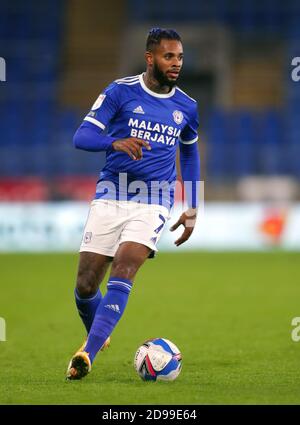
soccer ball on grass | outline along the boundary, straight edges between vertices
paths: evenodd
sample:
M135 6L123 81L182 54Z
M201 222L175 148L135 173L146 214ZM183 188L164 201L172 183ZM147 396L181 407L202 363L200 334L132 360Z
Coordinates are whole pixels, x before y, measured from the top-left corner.
M181 371L182 362L182 357L180 352L176 345L167 339L163 338L156 338L145 341L136 352L134 359L134 365L135 369L141 378L146 381L155 381L159 380L168 381L172 381L176 379Z

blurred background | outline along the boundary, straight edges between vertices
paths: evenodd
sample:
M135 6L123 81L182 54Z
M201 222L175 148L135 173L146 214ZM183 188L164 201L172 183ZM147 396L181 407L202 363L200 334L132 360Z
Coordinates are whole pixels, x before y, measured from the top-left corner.
M299 404L299 313L300 187L300 75L300 5L298 0L0 0L0 364L0 404L150 404L162 405L187 404ZM196 227L189 241L177 248L174 243L178 236L167 229L177 220L182 210L181 195L177 192L175 209L159 243L159 253L155 259L147 261L138 273L126 314L114 332L109 353L104 352L84 385L65 385L65 371L70 358L86 334L75 308L73 294L76 278L80 241L98 176L105 159L104 153L90 153L73 149L72 137L101 91L115 79L144 71L144 47L149 28L159 26L175 28L182 35L185 58L180 87L198 101L200 118L199 143L201 157L202 201ZM182 350L184 361L183 371L176 385L144 385L133 369L134 354L143 341L156 336L168 338ZM105 278L100 289L106 291Z
M73 148L72 137L87 112L104 87L117 78L142 72L145 68L143 54L147 33L152 26L174 27L182 36L185 56L184 67L179 86L198 101L200 118L201 178L204 182L205 205L198 224L198 231L183 249L195 248L214 249L300 249L300 188L300 83L292 80L292 59L300 55L300 2L295 0L226 0L194 1L166 0L143 2L136 0L42 0L0 0L0 55L6 62L6 81L0 81L0 250L74 250L78 248L89 203L93 196L98 174L105 161L105 154L78 151ZM171 249L168 234L161 242L162 249Z

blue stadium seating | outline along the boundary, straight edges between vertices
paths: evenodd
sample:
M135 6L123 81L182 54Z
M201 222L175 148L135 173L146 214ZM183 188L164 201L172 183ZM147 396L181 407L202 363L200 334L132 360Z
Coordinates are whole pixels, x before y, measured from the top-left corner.
M44 0L40 2L33 0L1 0L0 37L1 54L7 61L7 82L1 85L0 100L0 176L38 175L44 177L78 174L95 174L104 162L103 154L82 153L75 150L72 145L72 137L81 120L76 110L59 108L57 100L57 88L65 2L58 0ZM208 115L205 131L207 143L207 177L212 180L228 180L252 174L288 174L300 177L300 130L299 125L300 83L292 82L288 68L285 83L286 103L281 110L267 109L263 112L212 110ZM138 0L128 0L129 16L136 22L156 21L160 23L215 22L222 23L235 31L250 34L257 34L261 31L280 37L284 34L288 47L286 58L300 56L299 46L300 34L300 2L295 0L240 0L214 0L203 2L192 0L162 0L158 2L142 2Z
M298 0L288 0L284 1L278 0L243 0L239 1L231 0L219 0L201 1L189 0L183 1L177 0L162 0L158 2L142 2L138 0L128 0L129 17L135 22L154 22L167 23L172 22L179 23L190 22L221 23L241 32L256 34L260 31L271 33L284 34L290 31L295 34L299 32L300 4Z
M300 137L299 124L297 128L297 132L292 139L286 137L286 121L281 111L270 108L260 113L246 110L226 112L219 110L212 111L205 130L208 142L207 151L207 172L210 179L219 181L230 180L249 175L270 175L293 174L300 175L300 169L299 162L296 158L292 158L296 151L300 153L299 143Z
M72 138L75 127L79 124L77 111L59 109L57 103L57 86L59 61L65 2L58 0L45 0L41 2L34 0L23 1L19 0L13 1L1 0L0 35L1 55L5 58L7 65L7 82L1 86L0 101L0 111L1 115L0 128L1 135L0 142L0 176L32 175L49 176L53 175L57 172L74 172L77 164L72 165L72 147ZM71 151L71 155L64 155L63 149ZM67 161L67 166L63 163Z

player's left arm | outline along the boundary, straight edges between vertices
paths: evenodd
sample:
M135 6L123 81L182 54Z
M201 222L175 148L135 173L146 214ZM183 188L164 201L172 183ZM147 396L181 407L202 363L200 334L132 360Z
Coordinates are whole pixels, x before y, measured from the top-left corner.
M191 235L195 227L199 202L200 174L200 159L198 143L198 136L197 131L199 124L197 109L196 107L191 117L190 121L183 131L181 137L179 145L180 149L180 166L182 178L183 181L188 209L184 212L183 212L178 220L170 229L172 231L176 230L180 225L184 225L184 230L181 236L175 241L175 245L178 246L187 241Z

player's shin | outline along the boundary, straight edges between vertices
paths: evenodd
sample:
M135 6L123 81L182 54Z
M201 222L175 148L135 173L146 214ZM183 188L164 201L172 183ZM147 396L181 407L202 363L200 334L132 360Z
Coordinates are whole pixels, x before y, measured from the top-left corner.
M85 350L88 354L92 363L97 353L111 334L124 312L132 286L132 282L126 279L115 277L111 277L107 285L107 292L97 309L95 316L88 338Z
M101 293L99 289L97 290L96 294L91 297L87 298L81 298L76 288L75 291L75 299L78 312L81 318L86 329L87 333L89 333L98 307L102 299L102 297Z

